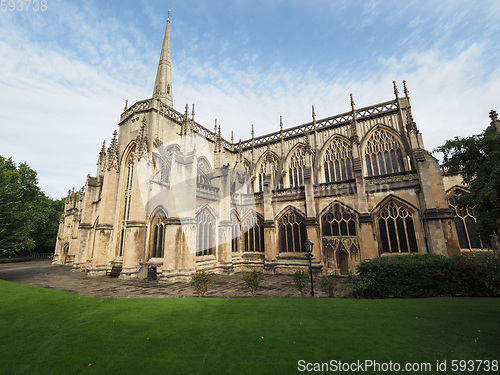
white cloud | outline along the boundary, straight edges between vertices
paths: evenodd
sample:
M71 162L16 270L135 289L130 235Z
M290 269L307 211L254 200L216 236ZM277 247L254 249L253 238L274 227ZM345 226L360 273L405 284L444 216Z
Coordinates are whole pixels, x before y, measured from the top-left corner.
M212 130L215 117L222 126L223 136L228 140L233 129L235 140L250 138L250 125L254 123L256 136L279 130L279 116L283 115L285 128L311 121L311 104L315 105L317 117L322 118L349 111L349 94L353 93L357 108L393 99L392 81L397 80L401 92L403 78L408 82L414 116L428 148L432 149L455 135L464 136L481 132L488 124L488 111L493 108L500 110L500 71L497 52L500 6L489 3L490 8L485 10L463 3L462 8L445 3L409 2L389 13L383 9L394 6L370 1L363 16L368 27L406 17L410 25L395 52L381 58L382 51L371 52L372 65L355 71L342 56L332 58L328 65L310 58L310 66L295 67L260 55L248 45L244 55L233 57L229 39L210 42L222 48L203 60L191 48L200 48L202 42L188 32L189 44L179 37L172 53L174 106L182 112L186 103L196 103L196 121ZM96 7L57 2L54 19L41 17L24 24L11 15L2 19L2 31L9 30L0 37L0 102L2 107L0 148L2 156L11 156L17 161L26 161L38 172L42 189L55 198L65 195L69 188L82 186L87 173L94 174L96 160L104 138L108 144L126 98L130 103L150 97L154 80L162 35L154 36L154 43L144 30L117 18L102 18ZM315 1L305 12L309 13L330 11L335 22L349 24L348 31L353 29L351 1L329 3ZM473 34L454 40L455 33L461 24L469 22L469 26L461 31L476 31L480 23L484 20L483 39ZM147 21L164 25L162 18L149 3L143 3ZM237 34L237 41L248 44L250 29ZM184 21L177 18L175 27L183 29ZM303 4L295 1L295 8Z

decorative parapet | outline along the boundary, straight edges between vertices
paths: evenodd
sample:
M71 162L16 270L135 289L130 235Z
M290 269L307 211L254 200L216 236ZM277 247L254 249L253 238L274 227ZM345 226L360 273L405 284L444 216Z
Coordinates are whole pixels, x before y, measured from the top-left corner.
M304 186L301 186L297 188L279 189L273 191L273 201L292 200L301 200L305 199L305 190Z
M283 138L284 140L317 130L340 127L349 124L353 118L352 111L345 113L319 120L311 122L281 131L279 131L259 137L253 139L253 143L254 147L264 144L278 142ZM366 119L397 111L397 103L394 99L380 104L355 110L355 116L356 120L361 119ZM252 139L241 141L241 146L244 151L252 147Z
M120 122L124 121L127 118L135 113L140 112L147 110L151 107L151 99L141 101L137 102L127 109L124 110L120 117Z
M397 111L398 107L397 100L393 100L360 109L354 110L354 117L352 111L322 119L272 133L259 137L246 140L241 142L241 149L245 150L268 143L273 143L303 135L304 133L308 133L319 130L339 127L350 124L352 120L368 119L374 117ZM120 123L135 113L141 112L155 107L154 99L149 99L137 102L123 112L120 118ZM161 114L179 124L182 124L183 118L183 114L164 104L160 103L158 109ZM216 134L199 124L193 121L192 125L195 132L214 142L216 139ZM222 139L223 147L230 151L235 150L235 144Z
M209 185L197 183L197 197L202 198L204 198L212 200L218 200L219 198L219 193L220 189L217 187Z
M356 194L357 190L356 185L354 180L348 180L350 181L341 182L325 183L317 185L314 185L313 189L315 198L316 197L332 196L336 196L351 195Z
M401 172L394 174L389 175L377 176L365 177L366 182L369 184L374 185L391 183L405 181L419 181L417 173L413 171L404 171L406 172Z

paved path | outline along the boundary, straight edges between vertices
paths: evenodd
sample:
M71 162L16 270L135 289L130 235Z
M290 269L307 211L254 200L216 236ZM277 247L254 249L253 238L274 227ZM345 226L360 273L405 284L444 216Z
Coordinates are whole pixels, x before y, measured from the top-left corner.
M0 279L40 287L57 289L91 297L191 297L196 295L187 283L167 284L142 280L124 280L103 276L91 276L82 272L70 272L71 266L51 265L51 260L34 260L27 262L0 264ZM217 275L217 283L207 292L206 297L238 298L243 297L249 297L250 293L243 282L241 274L234 275ZM257 293L257 297L300 297L299 293L293 286L292 277L287 275L265 275L265 281ZM323 296L322 292L317 292L317 296Z

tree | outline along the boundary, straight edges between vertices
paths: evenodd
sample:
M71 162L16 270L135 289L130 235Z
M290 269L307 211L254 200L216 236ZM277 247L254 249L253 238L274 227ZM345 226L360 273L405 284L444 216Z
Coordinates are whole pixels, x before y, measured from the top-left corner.
M0 156L0 255L12 255L20 252L24 253L34 251L52 251L55 246L55 241L57 234L59 219L64 206L64 200L53 200L47 197L40 189L37 184L36 172L29 167L27 163L22 163L17 166L12 159Z
M473 207L476 215L476 230L483 244L490 244L497 249L497 242L500 235L500 133L491 127L481 134L463 138L456 137L448 141L442 146L436 148L434 152L441 152L444 156L444 166L451 173L460 173L470 192L460 196L457 203L461 207ZM492 115L492 126L495 125L496 116Z

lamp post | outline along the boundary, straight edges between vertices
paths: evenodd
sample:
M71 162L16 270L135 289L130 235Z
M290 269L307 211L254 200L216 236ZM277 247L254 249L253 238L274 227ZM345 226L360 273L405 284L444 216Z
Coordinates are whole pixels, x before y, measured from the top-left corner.
M311 283L311 296L315 297L314 296L313 276L312 274L312 259L314 259L314 257L312 253L314 243L312 243L309 239L305 244L306 255L306 259L310 260L309 261L309 268Z

